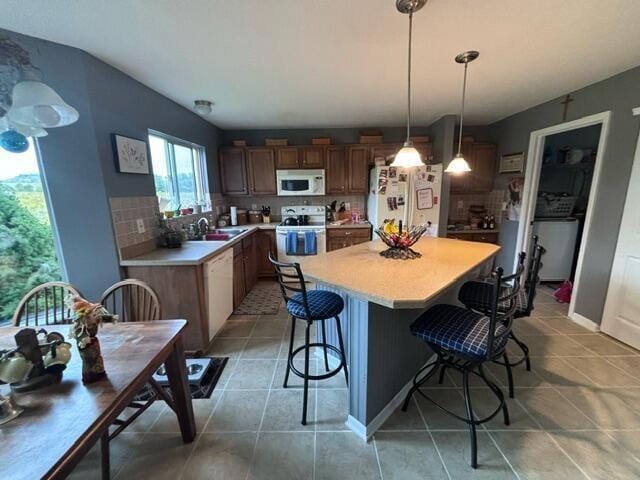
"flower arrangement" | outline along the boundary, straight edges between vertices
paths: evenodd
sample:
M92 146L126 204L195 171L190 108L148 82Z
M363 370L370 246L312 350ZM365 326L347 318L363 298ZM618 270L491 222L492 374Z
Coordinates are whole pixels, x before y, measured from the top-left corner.
M375 232L385 244L391 247L379 253L386 258L401 259L413 259L421 257L420 253L415 251L411 248L422 236L426 230L426 226L415 226L403 231L401 220L398 226L395 225L395 219L385 220L383 227L375 229Z
M117 320L118 317L110 314L100 303L91 303L79 296L73 296L67 301L73 314L73 322L70 328L70 337L76 339L80 355L83 361L83 368L82 377L83 383L92 383L105 377L106 373L104 367L104 363L97 334L101 323L108 320Z

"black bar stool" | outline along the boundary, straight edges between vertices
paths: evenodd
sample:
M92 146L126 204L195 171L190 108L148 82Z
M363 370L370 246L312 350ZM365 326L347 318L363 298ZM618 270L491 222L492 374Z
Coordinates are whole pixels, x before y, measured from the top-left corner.
M333 292L318 290L307 291L303 274L299 263L286 263L275 261L270 252L269 259L275 269L282 294L292 321L291 333L289 345L288 361L283 388L287 388L289 373L292 372L304 380L303 410L301 423L306 426L308 391L308 380L322 380L334 376L344 369L345 379L348 387L348 374L344 347L339 316L345 306L341 296ZM319 375L309 375L309 351L311 347L319 347L323 349L326 373ZM325 321L335 317L339 348L327 343ZM294 343L296 319L306 320L305 342L303 346L294 349ZM310 343L310 329L314 321L322 321L322 343ZM339 355L340 363L334 370L329 370L328 357L328 349ZM305 355L304 372L300 372L294 365L294 357L303 350Z
M493 294L492 299L493 313L489 316L453 305L438 304L424 312L410 327L412 334L426 342L435 352L437 356L436 360L422 367L414 377L412 386L405 399L402 410L406 411L412 395L416 392L446 413L466 423L469 428L471 440L471 466L477 469L477 446L476 427L492 419L502 410L505 426L510 423L507 405L503 394L499 387L489 380L484 373L483 363L497 360L503 355L508 340L515 307L515 300L520 290L520 281L524 268L521 264L513 275L504 276L500 267L492 275ZM458 415L429 397L419 388L443 366L460 370L463 375L463 389L467 417ZM493 412L484 418L476 418L473 410L469 384L469 374L473 374L481 378L498 399L499 404ZM505 282L513 282L511 290L505 295L502 287ZM498 310L498 304L509 305L505 310Z
M516 298L516 307L513 318L529 317L534 309L534 301L539 280L539 271L542 266L541 259L546 250L538 242L538 236L533 236L532 253L529 260L524 286ZM468 308L486 315L491 313L491 300L493 284L485 281L471 281L464 283L459 292L458 299ZM496 363L505 366L507 370L510 397L514 399L514 386L511 368L524 362L527 371L531 371L531 366L528 346L511 331L509 338L515 342L523 352L523 357L512 362L506 357L502 361L497 359ZM520 265L524 264L525 254L523 251L520 255ZM511 287L510 285L503 286L504 293L508 293ZM497 309L504 310L507 305L500 304Z

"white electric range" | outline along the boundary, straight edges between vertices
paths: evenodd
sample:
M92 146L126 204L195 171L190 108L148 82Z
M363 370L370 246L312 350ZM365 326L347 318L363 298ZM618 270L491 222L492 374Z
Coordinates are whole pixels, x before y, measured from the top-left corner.
M276 228L278 260L284 262L298 262L303 258L308 256L321 254L326 252L326 211L324 206L286 206L281 208L282 222ZM310 249L304 247L308 237L305 232L313 232L315 235L315 249ZM295 242L290 241L293 239L292 234L295 234ZM295 252L291 249L295 246Z

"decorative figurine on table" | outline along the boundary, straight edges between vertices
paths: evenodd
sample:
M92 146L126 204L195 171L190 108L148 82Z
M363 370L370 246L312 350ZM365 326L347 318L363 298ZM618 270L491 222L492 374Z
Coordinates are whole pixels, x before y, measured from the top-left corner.
M91 303L79 296L72 296L69 302L73 315L73 321L70 331L70 337L75 338L77 342L78 349L83 362L82 375L82 381L86 384L95 382L106 377L103 358L101 354L100 344L97 335L99 327L102 322L117 320L117 316L109 314L107 310L99 303Z
M426 231L428 227L422 226L412 227L403 231L402 221L399 221L398 227L395 224L395 219L384 220L384 227L375 229L375 232L380 238L389 248L380 252L380 255L386 258L399 259L405 260L418 258L422 256L421 253L415 251L411 248L422 236Z

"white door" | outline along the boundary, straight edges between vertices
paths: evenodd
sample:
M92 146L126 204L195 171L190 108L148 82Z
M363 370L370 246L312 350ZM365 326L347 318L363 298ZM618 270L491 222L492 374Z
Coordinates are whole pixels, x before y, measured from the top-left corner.
M637 146L620 229L603 316L601 330L619 340L636 348L640 349L640 207L640 147L640 136Z

